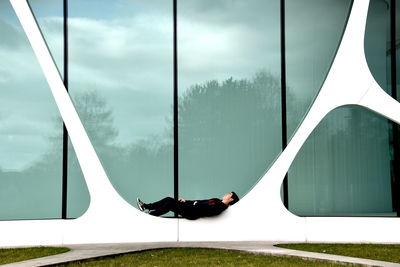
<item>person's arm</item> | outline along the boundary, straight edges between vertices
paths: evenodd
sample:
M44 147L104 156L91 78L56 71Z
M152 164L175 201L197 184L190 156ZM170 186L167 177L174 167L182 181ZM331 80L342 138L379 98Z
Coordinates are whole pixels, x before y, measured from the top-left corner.
M220 199L214 198L213 199L203 200L199 200L195 205L197 213L199 217L203 217L214 216L219 214L224 211L227 207Z
M178 201L182 203L186 203L188 205L195 205L196 201L190 200L186 200L182 198L178 199Z

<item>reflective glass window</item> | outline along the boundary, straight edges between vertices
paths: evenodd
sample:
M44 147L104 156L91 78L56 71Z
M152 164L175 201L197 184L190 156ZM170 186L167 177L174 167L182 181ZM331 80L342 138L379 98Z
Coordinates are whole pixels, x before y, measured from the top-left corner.
M63 1L45 0L30 0L29 3L34 14L47 45L55 61L61 76L64 76L64 40ZM68 154L68 158L62 160L67 160L68 164L67 179L67 204L67 218L76 218L80 216L85 212L89 205L89 193L81 170L71 143L67 144ZM60 127L63 127L61 117L57 117L60 122ZM60 136L59 145L62 146L62 136ZM63 175L60 172L60 179L63 179L61 175Z
M287 95L287 137L290 139L301 122L319 91L324 81L332 63L341 40L352 4L352 0L285 0L285 9L286 27L285 31L286 41L286 73Z
M48 47L51 54L61 75L63 75L64 67L64 51L63 8L63 0L29 0L28 2L35 17L39 27Z
M390 6L387 0L371 0L369 6L366 26L364 47L365 45L365 54L370 71L375 79L382 88L390 94L391 83L390 74L391 76L390 65L391 64L390 57Z
M289 210L297 215L304 216L395 216L392 205L390 151L390 125L387 119L358 106L347 106L336 109L328 114L313 132L301 149L289 170Z
M228 192L234 191L241 197L250 190L263 175L281 150L281 128L280 43L280 0L220 1L204 0L178 0L178 50L179 98L179 195L185 198L192 199L219 197Z
M0 219L4 220L15 219L30 219L61 218L61 185L62 147L61 143L62 131L62 123L56 118L59 114L49 87L25 34L8 0L0 2L0 120ZM55 17L60 16L54 13Z
M137 196L148 202L158 200L161 196L173 196L172 96L173 92L172 67L173 36L172 1L156 0L145 1L69 0L69 7L69 83L70 93L84 126L112 184L121 196L133 204ZM74 159L70 165L70 176L80 175L72 165L78 165Z
M396 89L396 96L397 96L396 100L399 101L400 99L400 44L400 1L396 0L395 3L396 7L395 8L395 27L396 31L395 32L395 36L394 40L396 49L396 76L397 85Z
M68 153L67 162L68 166L67 175L67 218L76 218L84 214L89 206L90 202L90 197L86 183L80 166L78 161L74 150L72 144L68 138Z

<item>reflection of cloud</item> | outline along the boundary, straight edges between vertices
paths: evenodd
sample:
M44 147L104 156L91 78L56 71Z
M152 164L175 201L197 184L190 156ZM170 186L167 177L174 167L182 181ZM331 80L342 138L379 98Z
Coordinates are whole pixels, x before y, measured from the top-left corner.
M99 90L105 97L115 116L115 121L120 134L117 141L121 143L128 143L155 134L161 134L165 128L165 118L172 113L172 9L165 9L162 15L158 9L149 10L149 4L143 5L147 7L145 14L135 13L131 16L104 16L84 15L74 16L69 20L70 38L70 92L85 90ZM207 19L198 20L186 15L179 15L179 63L180 89L181 93L194 84L213 79L223 80L231 76L238 77L250 77L261 68L279 72L279 19L275 8L262 15L261 22L248 15L237 16L242 10L242 5L225 10L228 15L221 16L228 21L220 25L211 22ZM180 14L184 12L191 3L181 2ZM140 4L124 1L126 9ZM256 30L261 27L266 27L266 33L261 35ZM237 20L234 26L228 23ZM210 11L214 8L214 4L209 6ZM252 10L260 7L253 5ZM111 9L116 9L113 4ZM251 22L246 21L251 18ZM272 21L272 25L267 25Z
M131 20L115 19L109 21L75 18L70 18L70 51L71 73L71 82L77 82L82 86L100 85L103 90L112 90L119 86L132 90L167 90L171 88L172 56L172 29L164 26L171 21L159 17L155 25L154 17L144 17L137 17Z
M26 37L16 18L14 13L9 5L4 5L5 0L0 2L3 2L0 11L0 33L3 39L0 45L0 89L2 95L0 99L0 145L1 149L0 158L0 168L5 169L19 169L24 168L40 157L49 150L50 145L48 140L48 136L52 135L55 130L52 124L54 118L58 112L49 88Z
M287 2L286 7L286 42L287 74L288 84L292 87L293 91L298 97L303 99L310 98L308 104L314 98L320 87L333 59L344 28L351 3L349 0L340 1L320 0L316 0L308 1L307 5L299 1L292 0Z
M72 95L83 90L97 90L107 99L107 103L113 111L115 124L118 129L119 135L116 142L122 144L134 142L154 134L160 134L164 132L165 126L165 117L169 116L172 110L172 36L171 17L155 17L151 15L138 15L133 18L92 19L84 18L70 18L70 91Z
M87 90L96 90L106 97L108 104L112 110L119 135L116 142L122 144L130 143L148 136L162 134L166 127L165 118L171 115L172 97L172 7L171 2L161 1L132 1L128 0L108 1L75 1L70 1L69 35L70 77L70 91L72 95ZM187 0L179 2L178 9L179 89L181 93L192 85L209 80L224 80L231 76L237 79L250 77L261 69L280 75L280 32L279 1L199 1ZM56 113L49 89L36 62L21 30L11 27L9 23L3 27L4 21L0 23L0 31L9 44L2 42L0 49L0 81L2 92L8 97L0 99L0 114L12 110L22 125L26 121L48 120L49 113ZM327 9L327 0L317 8L313 0L313 9L317 17L309 18L306 12L299 12L309 7L296 4L292 0L288 8L289 14L291 5L297 13L292 16L294 20L299 19L312 29L302 36L288 20L288 56L293 69L303 70L289 77L292 84L297 85L296 89L306 87L309 83L302 76L309 80L310 74L314 69L306 64L316 65L314 61L305 62L304 56L311 51L318 55L326 54L324 45L318 45L312 41L316 31L320 31L331 22L325 15L339 16L341 11L333 5ZM60 6L48 0L30 1L44 35L58 66L62 70L62 24ZM290 51L290 44L295 44L294 49ZM289 75L292 68L288 65ZM45 132L51 130L49 125ZM326 12L317 9L325 8ZM34 108L38 104L42 108ZM332 41L326 37L326 42Z
M182 92L194 84L214 79L223 80L232 76L236 78L248 78L261 69L267 70L273 73L279 74L280 66L280 38L279 1L189 1L180 1L178 8L178 30L179 46L180 90Z
M9 23L5 21L0 19L0 36L7 36L7 38L2 38L2 40L0 43L0 47L11 49L15 48L16 46L25 45L22 40L23 37L21 36L20 32Z
M119 135L117 143L126 144L149 136L163 133L166 127L165 118L171 115L172 96L172 5L162 1L147 2L121 0L111 3L107 1L71 1L69 22L70 88L71 94L85 90L98 90L106 99L113 112ZM186 2L181 1L180 5L179 28L180 91L182 92L194 84L213 79L223 80L231 76L238 78L251 76L260 69L277 70L279 65L279 20L277 11L278 3L266 5L262 3L234 1L233 5L209 2L206 6L198 1ZM14 114L23 114L22 110L32 107L26 100L18 99L18 92L24 90L28 99L39 102L49 91L40 93L32 88L38 87L48 90L47 86L43 86L43 78L37 64L25 64L34 60L29 49L25 51L13 47L12 52L0 50L2 62L10 62L16 67L1 73L13 82L7 85L8 91L8 99L3 107L8 109L13 101L17 110ZM62 22L57 4L45 5L50 1L42 0L31 4L50 49L60 69L62 65ZM51 105L44 103L43 109L36 109L27 117L34 122L41 113L51 110ZM15 70L20 68L25 77L22 81ZM267 29L261 36L258 31L259 27ZM19 119L22 125L26 119ZM26 83L30 83L30 88L26 88ZM242 12L246 8L250 12Z

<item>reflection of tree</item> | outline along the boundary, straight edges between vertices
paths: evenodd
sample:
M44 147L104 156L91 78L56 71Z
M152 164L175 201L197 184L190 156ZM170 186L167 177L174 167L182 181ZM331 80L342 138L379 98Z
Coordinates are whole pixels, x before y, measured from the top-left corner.
M236 190L240 194L244 194L263 173L280 151L281 147L280 83L278 78L267 72L259 72L251 79L235 80L231 78L221 82L212 81L192 86L179 100L180 166L180 177L181 193L186 197L203 197L219 195L228 190ZM173 194L173 158L172 125L168 125L164 133L141 140L137 140L129 145L123 146L116 143L118 133L114 124L112 112L105 99L96 90L83 93L75 93L73 97L75 107L107 173L116 189L126 200L133 202L136 196L141 196L148 200L154 200L162 196ZM43 209L48 217L60 217L61 193L62 133L60 129L57 134L49 139L53 142L52 149L28 169L17 174L25 178L20 192L28 198L36 198L41 195L39 202L43 204ZM71 217L80 216L89 202L78 162L70 145L68 164L69 188L69 213ZM62 127L60 118L55 125L58 130ZM36 209L32 207L33 213L32 218L45 216L37 216ZM39 184L45 184L41 189Z
M131 144L126 146L121 146L115 142L118 133L114 125L112 111L108 106L105 98L101 96L98 91L90 91L80 94L76 94L74 98L74 104L93 145L112 183L119 193L127 200L133 201L135 196L146 195L150 195L155 198L159 197L162 191L169 187L168 195L172 189L171 182L172 178L172 146L171 142L165 142L166 137L160 136L151 136L146 139L138 140ZM71 148L70 153L70 177L82 176L76 157ZM79 179L83 181L83 176ZM126 121L127 124L131 122Z
M101 146L110 146L115 140L118 134L117 130L113 127L113 119L112 112L107 106L105 98L95 91L88 91L77 95L74 99L74 103L78 113L81 119L84 123L84 126L90 137L92 142L96 147Z
M281 129L280 106L280 80L267 72L259 72L250 80L235 80L231 78L222 82L212 81L191 86L179 100L180 172L181 194L190 197L203 197L207 194L217 195L234 188L242 194L253 185L280 151L280 133ZM74 102L87 131L112 182L121 195L130 202L138 195L151 201L173 193L173 160L172 125L168 125L162 135L152 136L123 147L114 142L116 131L113 125L111 113L104 100L96 100L99 92L92 92L84 96L76 96ZM103 123L101 127L97 127L97 121L104 121L104 117L108 123ZM95 117L97 113L103 114Z
M226 191L235 190L242 195L258 180L278 154L281 148L280 80L268 72L259 72L250 80L236 80L230 78L222 82L210 81L204 84L192 86L181 98L179 104L180 167L181 193L186 196L195 198L222 194Z

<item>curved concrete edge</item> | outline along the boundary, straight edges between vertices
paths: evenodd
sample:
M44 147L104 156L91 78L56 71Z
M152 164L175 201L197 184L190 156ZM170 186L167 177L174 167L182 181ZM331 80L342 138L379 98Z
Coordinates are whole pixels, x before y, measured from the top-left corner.
M116 255L155 249L170 248L209 248L235 250L258 254L263 254L272 256L297 257L308 260L319 261L325 261L342 264L349 264L367 266L383 266L387 267L392 266L400 267L400 264L382 261L343 256L328 254L303 251L276 247L274 246L283 242L249 241L247 242L170 242L138 243L101 244L88 244L72 245L66 246L72 250L65 253L24 261L0 266L9 267L22 267L45 266L95 258L106 256Z

